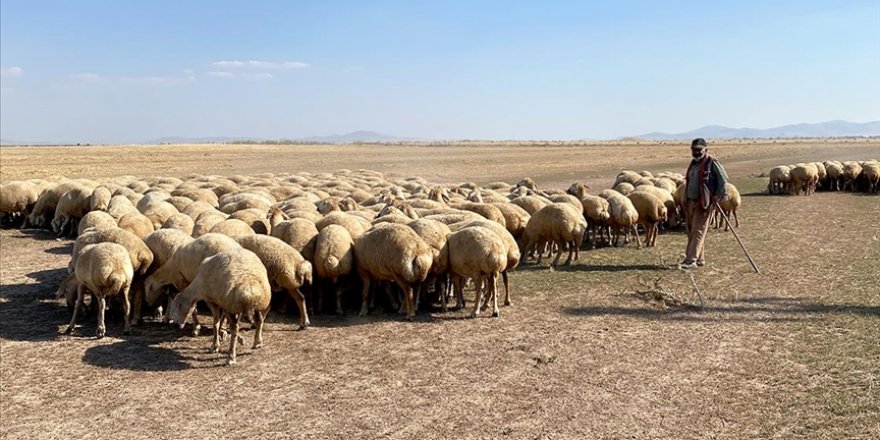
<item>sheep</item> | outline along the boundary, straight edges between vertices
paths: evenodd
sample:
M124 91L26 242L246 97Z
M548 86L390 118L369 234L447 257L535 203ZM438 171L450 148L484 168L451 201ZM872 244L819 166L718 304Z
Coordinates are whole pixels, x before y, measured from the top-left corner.
M610 194L607 200L609 204L609 211L611 215L611 223L614 228L614 237L611 244L618 246L620 236L622 231L624 236L624 244L628 242L628 233L631 230L637 243L637 247L641 249L641 244L636 225L639 220L639 214L635 207L629 198L618 193Z
M844 183L843 186L844 190L848 189L851 191L855 191L855 183L862 170L862 166L858 163L849 161L843 163L843 179Z
M65 329L65 334L73 334L78 313L82 306L85 293L91 293L97 300L97 339L103 338L106 332L104 319L105 303L105 297L113 295L121 295L123 303L124 327L124 334L131 334L129 291L134 277L134 272L128 252L122 245L114 243L98 243L85 246L81 251L76 266L75 271L78 282L78 290L76 304L73 309L69 326Z
M218 233L233 237L252 235L256 234L254 230L248 224L241 220L228 218L216 224L210 231L212 233Z
M799 195L802 190L806 196L813 194L818 180L818 171L814 164L800 164L791 169L790 174L792 183L791 190L793 195Z
M175 206L163 200L162 201L154 200L149 203L144 204L138 203L138 208L142 214L150 220L153 225L154 229L160 229L167 219L179 212Z
M313 278L313 271L312 264L303 258L299 252L278 238L260 234L261 235L240 236L235 239L241 246L257 255L267 270L272 291L286 291L296 301L300 314L300 329L306 329L310 324L306 306L305 297L299 289L306 283L312 284Z
M844 183L844 169L842 164L835 162L824 162L824 166L826 170L826 181L829 190L834 191L839 191L843 189ZM771 174L771 182L772 180L772 172Z
M509 280L508 277L508 271L514 270L520 263L521 255L517 240L505 229L501 227L497 223L485 220L470 221L460 225L459 230L464 228L473 227L484 227L491 230L497 234L502 241L506 249L505 254L507 258L505 267L501 272L503 282L505 291L505 298L503 304L507 306L511 305Z
M628 182L620 182L615 185L613 189L618 192L624 195L628 195L630 193L635 190L635 186L632 184Z
M194 201L194 202L181 209L180 208L180 213L185 214L196 220L202 212L215 212L220 213L213 206L206 202L202 201Z
M340 225L334 224L329 224L320 230L316 239L316 245L314 257L314 264L315 272L319 278L328 280L335 285L336 314L343 314L342 301L342 286L339 279L347 277L352 272L354 265L354 240L348 229ZM322 303L319 298L319 310Z
M678 223L677 212L677 207L675 199L672 193L663 188L652 186L639 186L633 192L645 192L651 194L659 199L664 205L667 211L667 218L666 223L668 227L671 227Z
M168 218L162 225L160 229L174 229L186 233L186 235L191 236L192 235L195 223L193 219L186 214L178 213Z
M876 193L880 193L880 163L873 161L864 163L862 167L861 174L867 183L866 191L871 194Z
M578 198L578 199L582 199L587 195L588 195L590 190L590 186L585 183L581 182L576 182L569 186L566 192Z
M233 239L224 235L209 233L181 245L177 249L168 260L147 278L145 284L145 296L147 303L153 305L167 287L172 286L179 292L186 288L195 277L200 263L205 259L218 253L242 247ZM198 322L194 322L193 334L198 334L199 328ZM170 307L165 319L170 318L171 311Z
M528 177L526 177L522 179L514 186L517 187L524 187L533 191L537 191L537 186L535 182L532 178Z
M783 192L790 192L791 177L790 174L791 169L786 166L778 166L771 169L769 173L768 194L779 194Z
M597 237L605 237L603 232L607 227L610 217L608 201L600 197L587 194L581 200L583 214L586 220L590 238L594 247L597 245Z
M117 228L117 221L110 215L103 211L92 211L83 216L78 225L77 236L81 235L86 230L90 228L101 229Z
M635 208L638 214L638 218L637 223L643 225L646 231L645 242L645 247L654 247L659 230L658 223L666 221L667 217L667 209L662 200L649 192L639 191L634 191L627 196Z
M139 212L130 199L123 195L114 195L110 200L108 204L107 212L118 221L123 215L130 213L139 213Z
M525 196L521 196L513 199L511 203L521 207L531 215L532 215L539 210L550 203L548 200L538 196L532 195Z
M180 210L184 209L195 201L187 197L181 196L172 196L165 201L173 206L180 212Z
M113 195L110 189L105 186L99 186L91 193L89 203L90 206L89 211L108 211L109 203Z
M726 217L729 222L732 216L735 221L735 227L739 227L737 212L742 203L742 198L737 188L729 182L725 184L725 193L727 197L719 201L719 205L724 214L716 210L714 220L716 229L721 226L720 218L722 215ZM726 221L724 225L724 230L727 231L729 225Z
M271 225L267 215L267 211L262 211L255 208L250 208L234 212L229 215L228 219L236 219L245 222L256 234L268 235L271 230Z
M355 242L355 258L357 271L363 283L361 316L365 316L368 312L369 288L372 281L394 281L403 291L406 317L411 320L415 315L413 287L426 279L433 261L432 249L409 226L396 224L387 224L369 230Z
M549 197L550 201L554 203L568 203L578 211L582 211L582 205L579 199L573 195L567 194L561 195L556 195Z
M50 186L43 191L41 193L31 210L30 214L26 216L22 228L34 227L37 228L47 228L51 227L51 223L55 216L56 209L60 199L64 193L77 188L83 188L83 185L75 181L65 181L53 186Z
M28 217L40 197L41 188L37 183L22 181L14 181L7 184L0 185L0 214L11 222L16 223L21 219L23 224L25 219Z
M270 235L280 239L301 253L305 259L312 261L315 253L315 247L318 231L314 223L309 220L298 218L284 221L273 227Z
M214 335L211 352L217 352L219 348L221 323L224 317L228 318L231 335L227 363L230 367L236 363L236 352L239 335L239 320L241 316L253 314L255 318L255 332L253 350L262 347L262 332L263 322L271 301L271 288L267 271L256 254L245 249L240 248L222 252L207 258L200 264L195 278L172 302L172 316L181 328L185 325L186 317L191 315L195 317L195 307L198 300L204 301L212 311Z
M118 221L118 227L127 230L131 232L140 238L144 237L155 230L153 223L150 219L138 212L131 212L120 217Z
M68 265L68 273L73 273L75 269L81 250L88 245L106 242L110 242L119 244L126 248L129 253L132 267L137 274L142 275L146 273L153 261L153 254L141 238L128 231L117 227L105 229L94 229L84 232L76 238L72 251L72 257Z
M494 206L499 209L505 220L505 227L517 240L522 235L530 218L530 214L523 208L513 203L490 203Z
M462 294L464 280L468 278L473 279L477 286L475 294L474 308L470 316L474 318L479 315L482 304L482 287L486 286L487 294L486 301L493 301L493 318L500 315L497 298L497 276L506 269L507 259L506 246L496 232L484 227L475 226L461 229L448 235L445 249L449 266L449 270L456 294L457 302L460 307L465 306Z
M147 273L152 273L167 262L178 248L194 240L191 236L182 231L175 229L160 229L146 236L143 240L153 254L153 264Z
M567 203L551 203L533 214L520 241L520 254L528 254L533 246L545 243L556 243L558 247L558 252L550 267L555 268L565 246L568 246L569 254L565 264L570 264L573 257L577 260L587 224L581 210L577 210ZM542 255L539 251L538 264L540 264Z
M58 237L71 234L76 229L76 225L81 218L89 211L90 203L91 189L81 185L73 188L61 195L56 206L54 217L51 223L53 230Z
M227 219L228 215L212 208L210 211L201 211L194 219L194 224L192 234L196 238L208 233L218 224Z
M349 233L353 239L359 238L370 227L370 223L364 219L354 215L339 211L334 211L314 223L318 231L330 225L338 225L344 227Z

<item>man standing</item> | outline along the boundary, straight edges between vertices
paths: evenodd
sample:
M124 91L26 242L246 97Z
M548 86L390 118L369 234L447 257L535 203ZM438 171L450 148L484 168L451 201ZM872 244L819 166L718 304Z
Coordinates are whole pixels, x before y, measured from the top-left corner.
M708 154L708 148L705 140L701 138L692 140L691 147L692 159L686 174L686 209L688 240L685 260L678 266L682 269L692 269L705 264L704 255L704 242L708 229L711 216L714 210L715 203L727 197L725 190L727 175L719 162Z

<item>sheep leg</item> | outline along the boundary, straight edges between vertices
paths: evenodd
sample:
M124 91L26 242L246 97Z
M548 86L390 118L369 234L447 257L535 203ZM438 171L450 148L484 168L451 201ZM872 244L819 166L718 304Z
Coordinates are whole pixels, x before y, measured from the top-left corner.
M362 288L362 307L358 315L362 317L367 315L369 309L368 305L369 301L370 279L368 278L362 278L363 287Z
M139 323L141 316L141 311L145 293L144 290L144 285L142 280L138 279L136 283L132 287L134 288L131 292L131 302L132 306L131 310L130 323L133 326Z
M231 366L235 365L236 361L236 352L238 340L239 324L239 314L229 314L227 313L231 334L230 346L227 361L227 365Z
M500 317L500 311L498 306L497 289L497 273L494 273L489 276L488 283L488 287L490 290L490 294L492 298L493 302L493 310L492 317Z
M223 312L216 306L209 303L209 307L211 310L213 321L212 328L213 326L213 340L211 348L209 349L209 353L215 353L219 351L220 340L222 320L222 316Z
M130 289L131 285L129 284L124 285L122 290L123 312L124 325L123 334L127 335L131 335L131 306L129 298Z
M463 279L455 275L452 279L452 283L454 291L456 298L456 308L460 309L461 308L465 307L465 302L463 296Z
M335 288L336 309L335 312L338 315L343 315L344 311L342 305L342 300L343 290L341 284L337 281Z
M258 349L262 347L262 333L264 321L267 310L259 311L255 311L254 317L255 321L255 331L254 340L253 344L252 349Z
M289 294L292 296L296 303L299 311L300 317L300 324L299 329L303 330L310 326L310 320L308 314L306 303L305 296L299 289L297 289Z
M198 314L197 309L194 308L192 312L192 322L193 326L192 331L192 336L198 336L200 333L201 326L198 318Z
M735 220L735 225L738 229L740 225L738 221L737 211L733 210L735 211L732 211L733 216Z
M562 252L560 246L560 251L558 252L557 253L555 257L551 263L550 268L552 271L556 267L561 256Z
M105 335L106 331L105 324L105 315L106 301L104 296L102 295L95 294L95 298L97 299L97 328L96 335L97 339L102 339Z
M64 333L67 334L73 334L78 313L81 308L82 308L85 291L86 289L82 283L80 283L77 289L77 296L76 303L74 307L70 323Z
M475 301L473 310L470 317L474 318L478 317L481 309L482 289L478 286L475 292Z
M637 243L637 248L641 249L641 244L636 225L632 225L632 231L635 239Z
M414 291L413 287L406 283L402 283L398 282L398 285L403 289L404 299L406 311L406 319L411 321L415 316Z
M564 264L565 265L570 265L577 252L576 246L574 245L575 241L572 241L568 243L569 251L568 256ZM560 248L560 253L561 255L562 251Z
M501 274L503 281L505 292L504 306L509 306L512 304L510 298L509 282L508 277L507 270L503 271Z

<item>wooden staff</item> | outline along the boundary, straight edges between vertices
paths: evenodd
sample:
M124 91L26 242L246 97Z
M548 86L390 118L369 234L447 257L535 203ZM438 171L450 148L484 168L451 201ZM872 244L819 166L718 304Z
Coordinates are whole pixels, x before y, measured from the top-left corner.
M714 203L715 207L719 212L725 221L727 226L733 234L737 242L738 242L745 254L755 273L759 273L759 269L748 251L741 240L733 226L730 222L728 217L717 201Z

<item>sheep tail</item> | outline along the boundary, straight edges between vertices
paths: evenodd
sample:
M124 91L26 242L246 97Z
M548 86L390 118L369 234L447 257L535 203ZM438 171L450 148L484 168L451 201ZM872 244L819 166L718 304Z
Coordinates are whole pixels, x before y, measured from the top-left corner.
M326 261L326 266L329 271L334 271L338 268L340 263L338 259L337 258L333 256L329 256Z

